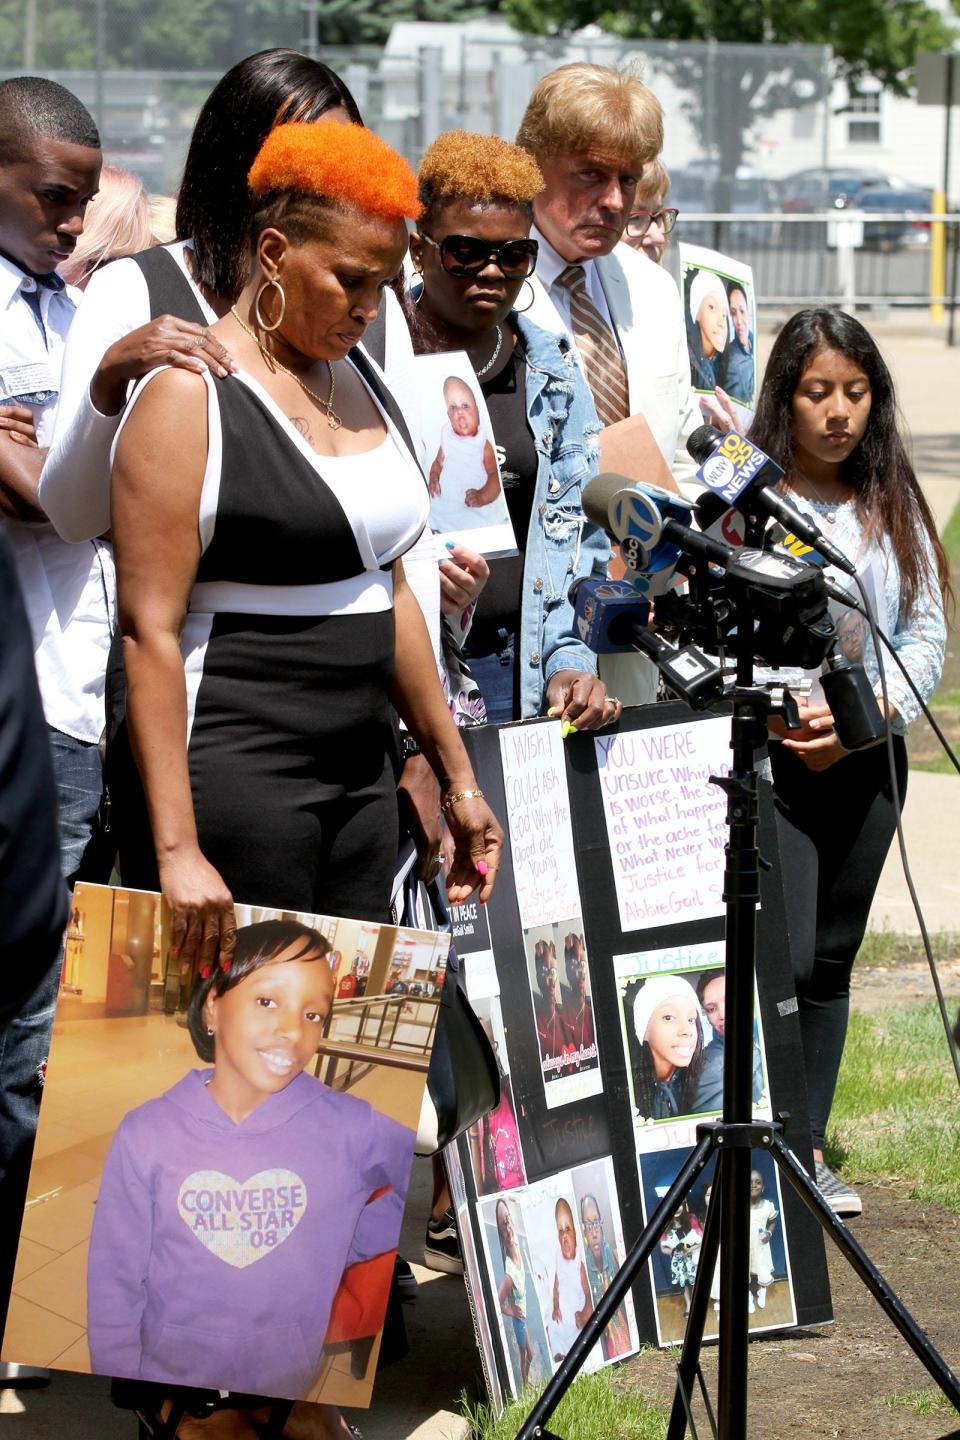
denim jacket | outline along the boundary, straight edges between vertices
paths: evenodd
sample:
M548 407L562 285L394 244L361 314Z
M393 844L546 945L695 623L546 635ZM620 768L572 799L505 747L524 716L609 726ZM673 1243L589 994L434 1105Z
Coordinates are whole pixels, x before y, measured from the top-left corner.
M525 554L518 645L519 653L521 714L525 718L538 714L543 707L547 682L560 670L578 670L597 674L597 657L578 636L568 592L575 577L605 577L611 552L606 534L585 518L581 505L582 488L598 472L600 427L590 389L576 360L570 340L563 334L553 335L517 313L511 318L516 323L526 354L526 410L538 457L537 479Z

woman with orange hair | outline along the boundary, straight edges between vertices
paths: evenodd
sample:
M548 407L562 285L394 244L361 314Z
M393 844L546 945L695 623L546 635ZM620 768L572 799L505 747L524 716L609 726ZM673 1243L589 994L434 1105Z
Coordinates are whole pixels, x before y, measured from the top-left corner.
M444 700L421 612L405 581L400 557L415 543L427 519L427 489L402 415L376 368L357 346L386 286L400 269L406 244L404 217L418 214L415 178L401 157L361 126L323 122L279 125L267 138L248 176L252 204L249 277L234 307L211 329L239 366L232 376L165 367L145 377L127 408L114 453L112 511L131 741L144 784L161 887L173 910L172 945L183 961L228 962L234 942L233 896L290 910L385 920L397 845L393 704L436 773L456 852L446 881L452 901L463 900L479 884L482 901L493 887L502 835L481 794Z

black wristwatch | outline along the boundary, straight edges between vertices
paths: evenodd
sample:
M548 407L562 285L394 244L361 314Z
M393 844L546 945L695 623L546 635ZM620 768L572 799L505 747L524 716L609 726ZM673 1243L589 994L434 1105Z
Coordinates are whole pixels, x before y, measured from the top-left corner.
M415 738L408 732L401 732L401 755L404 762L422 753L421 748Z

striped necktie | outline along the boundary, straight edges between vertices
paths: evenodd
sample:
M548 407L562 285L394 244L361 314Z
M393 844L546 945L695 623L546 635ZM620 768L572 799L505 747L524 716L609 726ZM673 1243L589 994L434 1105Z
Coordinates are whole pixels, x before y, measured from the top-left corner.
M604 426L616 423L629 415L627 375L616 339L602 315L587 294L585 273L582 264L571 264L558 276L558 282L568 290L570 297L571 323L584 371L594 399L599 419Z

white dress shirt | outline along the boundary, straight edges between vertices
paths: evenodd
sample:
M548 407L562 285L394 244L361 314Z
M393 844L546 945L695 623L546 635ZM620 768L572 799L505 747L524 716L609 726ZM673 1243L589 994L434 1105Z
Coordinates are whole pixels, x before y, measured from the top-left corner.
M7 519L5 524L14 552L34 641L34 655L46 719L52 727L85 742L97 742L104 726L104 676L110 640L114 576L110 549L89 538L83 545L65 544L51 525ZM41 284L7 258L0 255L0 404L25 404L33 411L40 447L50 445L60 393L61 370L66 338L74 317L79 292L64 286L54 288ZM39 298L39 317L30 297Z
M531 238L536 239L540 248L535 272L554 306L565 330L573 340L571 314L571 300L569 288L560 282L560 276L571 262L563 258L534 225L531 229ZM619 345L616 328L612 320L596 264L592 259L579 261L584 271L587 295L598 311Z

